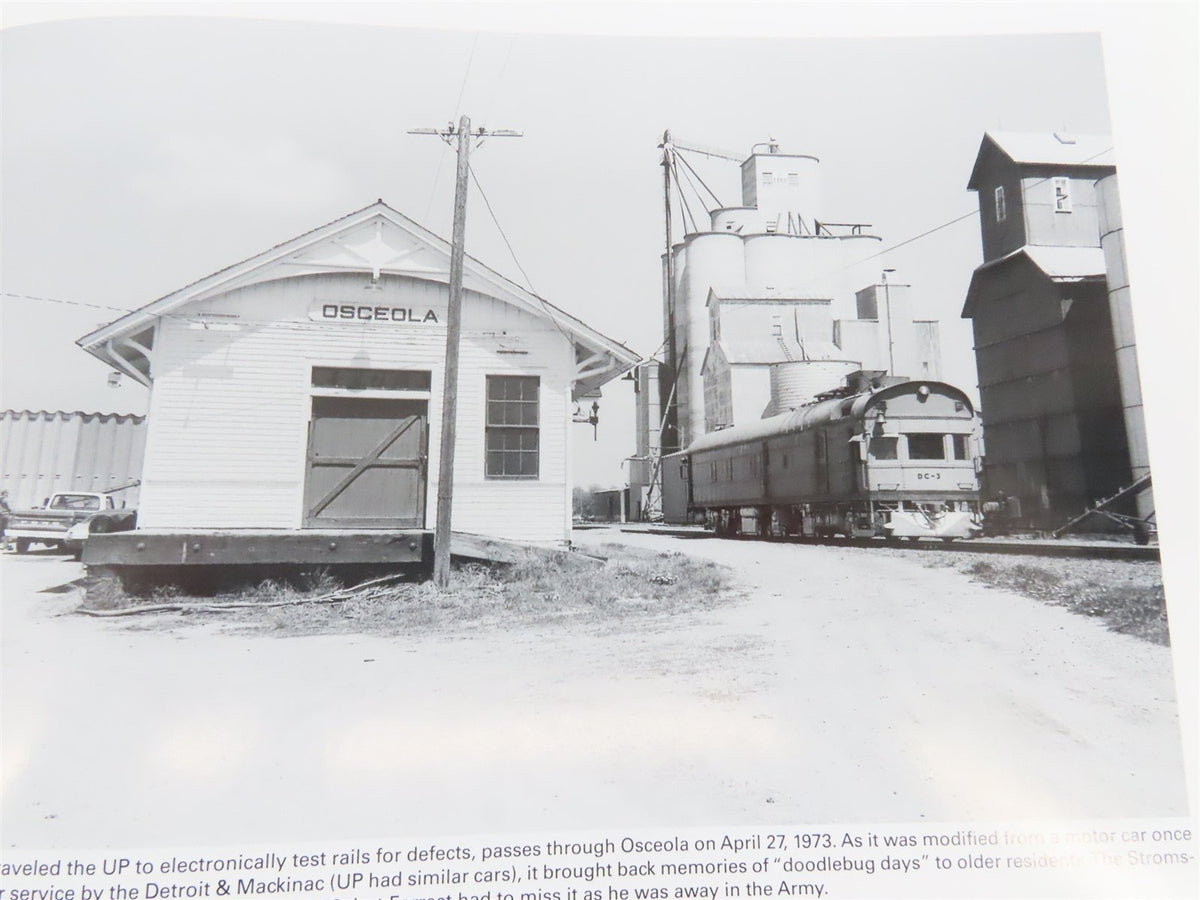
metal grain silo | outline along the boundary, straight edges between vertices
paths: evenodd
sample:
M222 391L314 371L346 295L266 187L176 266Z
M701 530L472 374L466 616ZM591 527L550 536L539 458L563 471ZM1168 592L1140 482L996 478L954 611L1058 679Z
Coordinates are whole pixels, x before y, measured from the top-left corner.
M1122 214L1119 199L1117 175L1112 174L1096 182L1100 232L1100 242L1104 255L1117 375L1126 431L1132 478L1136 480L1150 473L1148 451L1128 275L1125 255ZM1154 509L1152 495L1145 491L1137 496L1138 512L1143 518Z
M858 362L845 360L814 360L781 363L773 365L769 369L770 383L771 410L776 413L796 408L810 401L818 394L843 385L846 376L860 368Z
M782 234L762 234L746 237L745 252L746 284L758 287L797 289L812 297L831 297L835 295L834 287L839 277L842 264L837 240L790 236Z
M715 232L754 233L762 230L762 217L758 210L753 207L729 207L712 210L710 214L711 230Z

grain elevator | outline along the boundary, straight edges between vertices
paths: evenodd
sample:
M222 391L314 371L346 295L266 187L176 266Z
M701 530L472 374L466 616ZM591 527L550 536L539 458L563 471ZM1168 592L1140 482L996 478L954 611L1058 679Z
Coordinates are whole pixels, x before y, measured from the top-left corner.
M656 459L685 448L699 435L795 407L844 384L848 373L871 369L889 376L937 378L941 371L937 323L914 320L912 290L872 258L882 243L869 224L845 221L823 203L819 158L785 150L774 139L754 145L745 158L679 144L667 132L662 144L668 246L664 253L663 348L656 374L643 376L638 384L637 452L630 485L641 491L650 518L660 511L653 499L662 482ZM710 189L703 210L693 213L684 187L702 180L687 158L694 153L740 163L741 206L722 205ZM672 226L677 215L683 224L683 236L677 240Z

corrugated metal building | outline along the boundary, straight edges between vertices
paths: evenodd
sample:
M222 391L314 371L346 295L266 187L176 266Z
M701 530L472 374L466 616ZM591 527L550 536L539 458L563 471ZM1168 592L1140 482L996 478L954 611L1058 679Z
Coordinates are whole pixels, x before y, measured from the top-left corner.
M1124 414L1100 221L1105 215L1119 227L1119 211L1104 212L1097 182L1115 173L1111 141L1107 136L991 133L985 134L967 187L978 192L984 261L973 274L962 316L972 319L986 447L985 490L1019 498L1024 520L1045 527L1057 525L1099 499L1131 483L1131 448ZM1122 326L1124 355L1133 359L1133 384L1137 387L1131 323Z
M146 437L146 419L142 416L85 412L6 410L0 415L0 488L9 492L9 505L14 509L33 508L57 491L111 492L117 505L136 506L138 501L140 476Z
M81 347L145 384L153 384L138 530L236 529L433 528L437 483L450 245L380 201L196 282L81 339ZM570 538L572 401L632 367L637 355L468 257L465 265L453 521L455 531L549 543Z

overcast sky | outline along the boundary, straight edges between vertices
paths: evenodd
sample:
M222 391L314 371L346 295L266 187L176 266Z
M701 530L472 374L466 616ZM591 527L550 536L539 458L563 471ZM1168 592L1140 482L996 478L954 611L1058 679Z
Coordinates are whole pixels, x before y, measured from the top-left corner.
M553 27L527 9L491 4L477 16L485 32L252 19L119 17L9 26L3 36L3 406L144 412L144 391L136 385L106 386L106 369L72 343L92 329L210 273L381 198L439 234L450 235L453 160L441 141L406 134L465 113L477 124L522 130L523 139L489 141L473 157L474 168L529 280L519 271L477 193L470 198L468 253L645 355L661 344L662 192L657 143L666 127L680 139L744 152L770 134L788 150L820 156L826 210L834 221L872 223L884 249L948 222L976 206L965 184L985 130L1111 132L1102 37L1059 7L1002 4L957 37L741 38L511 34L500 27ZM974 216L886 254L873 263L912 285L915 314L942 320L944 378L974 393L976 377L968 322L959 318L970 273L980 261L978 221ZM617 382L605 389L598 442L578 425L577 482L614 484L624 479L619 461L634 451L629 385ZM829 30L829 23L805 18L815 7L744 5L678 13L681 30L708 21L716 33L805 34ZM1141 35L1117 32L1125 72L1160 66L1152 15ZM708 160L701 170L726 203L739 204L737 165ZM1195 150L1194 89L1181 118L1161 128ZM970 35L972 29L1004 30L1003 9L1011 9L1012 30L1086 31L1074 34ZM912 6L909 16L943 31L956 20ZM1194 214L1195 172L1183 169L1181 184ZM858 35L871 28L842 17L834 30ZM1195 59L1184 57L1172 80L1195 73ZM895 6L871 19L902 27ZM463 28L468 10L454 19L411 18ZM1144 301L1133 260L1135 304ZM597 16L597 29L619 20Z

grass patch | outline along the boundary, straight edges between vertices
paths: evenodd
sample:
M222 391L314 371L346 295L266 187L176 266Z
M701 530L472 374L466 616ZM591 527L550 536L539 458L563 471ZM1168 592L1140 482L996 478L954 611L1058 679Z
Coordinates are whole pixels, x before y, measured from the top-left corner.
M84 608L99 610L123 610L167 604L173 608L163 614L204 617L284 634L359 633L384 635L567 622L598 625L651 616L666 616L715 607L730 597L731 576L726 568L676 553L659 553L608 543L594 552L601 560L563 552L529 551L524 558L510 564L455 564L448 588L439 590L432 582L398 582L352 592L334 602L319 602L344 587L328 570L309 573L306 579L266 580L247 588L192 597L175 584L138 592L127 590L114 578L103 579L85 593ZM244 604L246 608L229 608L229 604Z
M1066 608L1076 613L1102 619L1111 630L1132 635L1165 647L1170 644L1164 590L1159 567L1125 563L1126 569L1110 569L1107 577L1096 577L1096 564L1068 565L1061 559L1042 563L986 561L976 561L961 567L962 571L983 583L1010 590L1026 596Z

